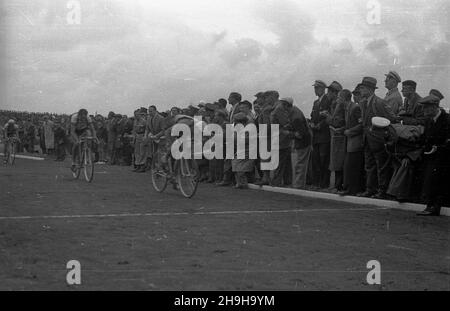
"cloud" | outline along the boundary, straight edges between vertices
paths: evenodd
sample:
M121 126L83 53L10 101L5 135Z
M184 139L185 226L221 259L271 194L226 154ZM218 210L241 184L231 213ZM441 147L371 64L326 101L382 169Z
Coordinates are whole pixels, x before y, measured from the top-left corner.
M213 29L190 26L185 17L140 6L139 2L113 1L82 1L82 24L71 28L65 23L66 1L36 1L14 0L14 5L0 5L0 33L2 37L0 71L0 106L24 110L70 112L82 107L105 113L111 110L128 115L137 107L153 104L164 110L175 104L181 106L203 99L210 101L227 96L230 91L239 91L250 101L258 90L278 89L282 96L292 96L300 107L308 112L314 99L311 85L313 80L338 81L346 88L352 89L365 76L373 76L381 80L388 70L397 70L404 79L415 79L422 94L435 87L445 93L450 79L448 1L438 0L429 3L421 0L405 1L382 1L382 25L368 25L365 20L366 7L357 0L347 5L355 10L344 16L335 0L325 0L300 3L286 0L246 2L247 13L244 18L238 13L239 4L230 2L228 15L240 17L217 25ZM196 16L197 8L193 8L187 16L192 19L204 18L210 20L195 24L215 24L215 17L208 16L209 11ZM274 40L261 41L261 32ZM379 95L384 95L380 86Z

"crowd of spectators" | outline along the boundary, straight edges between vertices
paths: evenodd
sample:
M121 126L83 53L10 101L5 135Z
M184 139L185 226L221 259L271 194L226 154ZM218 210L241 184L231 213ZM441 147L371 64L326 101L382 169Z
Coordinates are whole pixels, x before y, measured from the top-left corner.
M309 115L297 107L291 97L280 97L279 92L272 90L258 92L252 102L243 99L240 93L233 92L225 99L181 107L171 107L170 111L159 112L155 106L136 109L132 117L111 112L106 116L92 115L99 142L96 148L96 161L116 165L132 165L134 172L143 173L149 169L153 152L149 137L162 133L173 124L177 115L202 116L204 122L217 124L224 128L227 123L255 124L257 128L262 124L279 124L279 166L273 171L261 171L260 159L231 160L227 159L198 160L201 182L213 183L219 186L234 186L239 189L249 188L247 183L332 192L342 195L355 195L374 198L426 203L429 214L435 214L438 207L448 203L449 184L448 179L450 155L449 149L450 129L449 115L440 104L445 96L435 88L423 97L416 93L417 83L411 80L402 80L397 72L391 71L385 75L386 95L381 98L376 95L377 81L374 77L365 77L358 85L346 89L336 80L329 84L317 79L311 87L317 97ZM20 151L37 152L54 156L56 161L63 161L70 148L70 117L66 115L4 111L0 111L0 124L5 124L8 119L14 118L19 126Z

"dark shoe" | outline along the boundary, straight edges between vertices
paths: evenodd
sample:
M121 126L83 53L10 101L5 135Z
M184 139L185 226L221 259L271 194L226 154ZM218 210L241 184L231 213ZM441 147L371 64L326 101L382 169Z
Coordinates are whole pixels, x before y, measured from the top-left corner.
M248 189L248 185L237 185L233 187L235 188L233 189Z
M256 185L261 186L265 185L269 185L269 181L265 180L258 180L260 181L256 181L255 184Z
M378 193L372 196L372 198L376 199L387 200L391 199L392 197L387 194L384 192L378 192Z
M358 194L356 195L359 197L371 197L375 195L377 193L373 191L366 191Z
M220 186L226 187L224 186L230 186L231 184L231 182L223 181L221 182L220 182L215 185Z
M71 171L74 172L76 171L76 165L71 165Z
M425 210L416 214L418 216L438 216L440 215L440 211L441 207L439 206L429 206L431 205L427 206Z
M353 194L349 191L347 190L340 190L342 191L338 191L337 194L341 196L345 196Z

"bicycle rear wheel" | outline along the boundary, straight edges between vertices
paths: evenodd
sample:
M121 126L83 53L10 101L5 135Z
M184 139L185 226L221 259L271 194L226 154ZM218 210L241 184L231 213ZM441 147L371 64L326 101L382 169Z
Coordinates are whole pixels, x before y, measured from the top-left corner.
M86 181L90 183L91 182L92 182L94 175L94 167L92 151L89 147L85 149L84 156L84 173Z
M151 172L151 176L153 188L158 192L162 192L166 189L168 181L167 174L161 167L158 163L158 155L155 154L153 158L152 157Z
M195 159L187 159L181 158L183 159L178 160L177 167L177 180L181 193L187 198L192 198L196 192L198 185L198 168L197 163Z

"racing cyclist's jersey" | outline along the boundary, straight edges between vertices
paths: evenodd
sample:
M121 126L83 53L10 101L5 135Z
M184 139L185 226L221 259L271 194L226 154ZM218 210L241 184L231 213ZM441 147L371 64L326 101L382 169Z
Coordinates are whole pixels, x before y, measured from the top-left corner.
M12 137L18 138L18 132L19 128L17 124L6 124L3 129L4 130L4 134L5 138L14 138Z
M85 135L87 134L90 127L93 123L92 119L88 116L87 116L85 120L80 119L77 112L71 116L71 124L74 129L75 129L75 133L79 136Z

